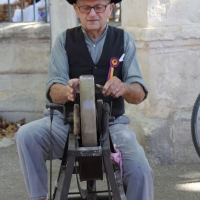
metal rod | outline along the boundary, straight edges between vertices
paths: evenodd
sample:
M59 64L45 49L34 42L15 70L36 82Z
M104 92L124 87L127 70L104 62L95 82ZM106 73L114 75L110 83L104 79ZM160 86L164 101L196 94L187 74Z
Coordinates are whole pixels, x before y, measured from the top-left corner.
M22 0L20 1L21 13L21 22L25 21L24 20L23 12L24 6L23 5L23 1Z
M101 90L102 90L104 86L100 85L101 84L96 84L96 87L100 89Z
M36 21L36 12L35 8L37 8L35 6L36 2L37 1L33 0L33 7L34 17L34 21Z
M53 152L53 143L52 139L53 141L52 137L53 135L52 130L53 116L54 110L52 109L50 109L50 122L51 120L50 129L50 193L49 191L50 200L52 200L52 166Z
M8 0L8 21L11 22L11 11L10 4L10 0Z
M52 45L52 21L51 18L52 20L51 15L51 9L52 3L51 5L51 0L49 0L49 9L50 23L50 51L51 53Z
M48 22L48 12L47 5L48 7L47 3L47 0L45 0L45 21Z
M90 194L95 193L107 193L109 191L107 190L104 190L100 191L93 191L89 192L88 190L88 194L89 194L92 193ZM71 195L80 194L80 192L70 192L67 194ZM110 191L112 192L111 189Z
M120 9L119 22L121 22L121 18L122 14L121 16L122 11L121 2L119 4L120 7L118 8Z

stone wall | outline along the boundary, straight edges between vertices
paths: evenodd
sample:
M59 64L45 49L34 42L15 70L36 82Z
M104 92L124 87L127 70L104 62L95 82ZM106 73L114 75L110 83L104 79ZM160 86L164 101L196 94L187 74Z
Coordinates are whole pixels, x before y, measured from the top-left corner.
M135 40L138 51L138 55L145 80L149 89L149 94L147 99L140 106L133 106L127 105L127 112L132 120L131 127L136 130L139 141L144 146L151 165L162 165L174 163L184 163L199 162L199 159L195 151L192 143L190 125L192 107L199 92L200 80L200 1L196 0L191 1L187 0L146 0L140 1L134 0L127 0L126 3L122 2L122 27L126 30L131 33Z
M45 107L46 102L45 97L45 88L50 50L50 29L49 24L44 23L10 24L2 23L0 26L0 92L0 115L6 119L12 121L17 121L22 118L26 118L26 123L42 117L42 111Z
M191 138L190 122L192 107L199 92L200 78L200 0L127 0L122 2L122 28L131 33L136 42L137 52L143 75L149 89L149 94L147 99L140 105L130 105L126 104L126 113L130 116L131 120L130 126L136 133L139 141L144 148L151 165L165 165L170 164L200 162L194 149ZM1 93L0 98L0 114L8 120L17 121L25 116L27 122L42 117L42 111L46 104L45 93L46 74L48 66L50 49L49 33L50 31L49 24L37 23L31 23L29 24L0 24L0 89Z

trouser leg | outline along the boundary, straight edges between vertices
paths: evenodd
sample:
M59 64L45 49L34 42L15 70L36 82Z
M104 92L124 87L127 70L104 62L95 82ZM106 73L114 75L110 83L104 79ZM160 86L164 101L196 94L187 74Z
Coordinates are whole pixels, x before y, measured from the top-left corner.
M21 166L24 177L25 182L29 195L32 200L39 200L48 196L47 175L46 160L49 159L49 155L51 146L50 139L50 118L48 115L49 113L47 112L45 117L42 119L34 121L25 125L21 127L15 135L15 140L19 156ZM63 149L65 144L69 126L67 125L63 125L62 115L56 111L53 119L52 130L52 144L53 142L52 148L53 158L61 158L63 153Z
M123 124L114 124L116 125L111 125L109 128L112 140L112 142L116 144L116 146L120 151L122 156L123 166L123 180L125 188L127 200L153 200L153 173L146 158L143 148L140 146L136 139L136 137L135 133L130 130L127 125Z

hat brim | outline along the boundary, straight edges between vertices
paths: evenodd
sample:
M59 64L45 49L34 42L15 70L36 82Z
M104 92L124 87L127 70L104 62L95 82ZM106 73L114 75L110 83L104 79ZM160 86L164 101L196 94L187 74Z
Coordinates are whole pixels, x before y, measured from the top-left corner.
M72 5L76 3L76 0L67 0L68 3ZM123 0L111 0L111 3L116 3L114 4L121 2Z

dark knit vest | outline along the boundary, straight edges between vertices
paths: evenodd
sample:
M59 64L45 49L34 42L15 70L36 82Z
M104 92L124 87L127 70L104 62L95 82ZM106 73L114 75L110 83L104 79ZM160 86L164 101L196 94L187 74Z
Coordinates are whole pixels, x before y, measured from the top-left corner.
M65 47L67 54L69 66L69 75L70 79L74 78L78 78L82 75L93 75L96 84L104 85L106 83L109 70L110 66L110 59L114 57L120 58L124 52L124 35L123 30L114 27L108 26L107 33L104 44L103 49L99 61L95 65L91 57L85 41L83 33L81 27L72 28L67 30L66 35L66 40ZM120 115L124 114L124 99L121 97L118 98L106 97L100 93L100 97L103 101L108 103L111 105L112 100L112 111L111 115L116 117ZM114 72L114 76L119 77L117 78L122 79L122 62L120 62L119 66L115 68ZM70 110L70 107L73 108L73 103L71 102L66 104L68 110Z

